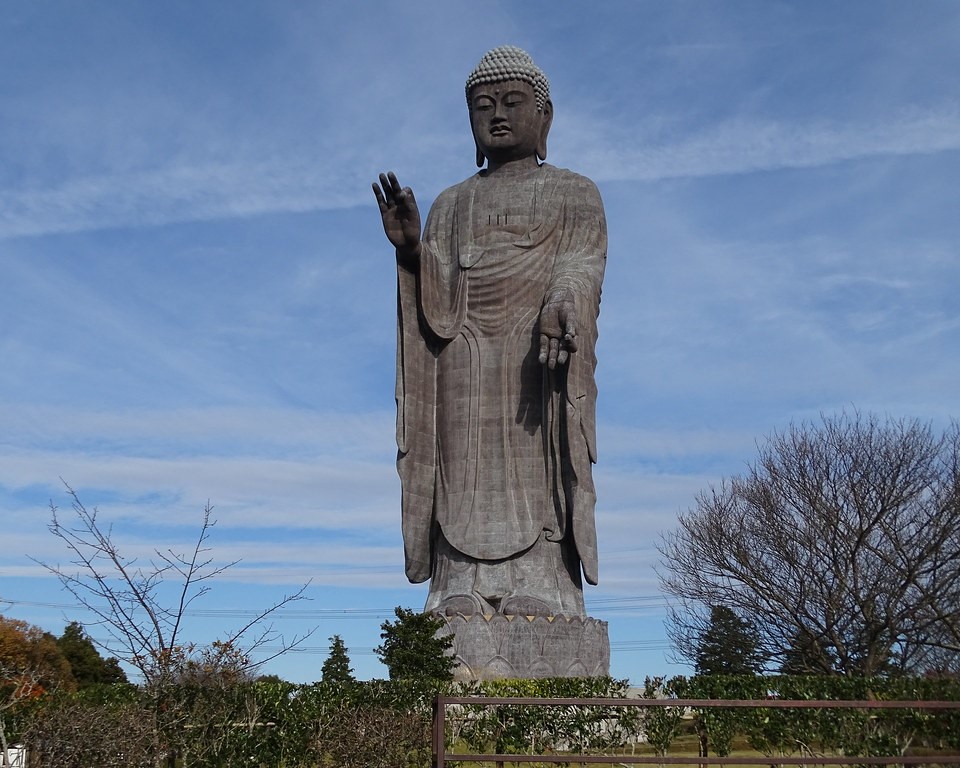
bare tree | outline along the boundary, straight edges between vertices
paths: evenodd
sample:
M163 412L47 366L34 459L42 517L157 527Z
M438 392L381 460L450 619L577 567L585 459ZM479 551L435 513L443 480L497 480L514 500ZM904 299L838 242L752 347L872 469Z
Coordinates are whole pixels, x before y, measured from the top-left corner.
M696 641L707 630L711 606L725 606L758 629L762 651L771 666L789 660L792 671L872 675L949 667L960 661L960 429L955 423L941 436L917 420L884 420L855 413L823 418L820 423L796 425L771 436L748 471L700 494L693 509L680 515L676 531L665 534L660 542L662 587L674 600L668 627L678 656L695 661Z
M183 659L176 656L188 647L182 637L187 611L195 601L210 591L209 582L239 562L216 564L207 543L216 522L212 517L213 509L208 503L204 509L199 534L187 552L176 552L172 549L155 549L151 558L144 563L124 555L113 538L112 527L102 528L98 520L98 510L85 507L74 490L67 486L73 513L72 523L65 522L56 506L52 504L49 530L65 544L72 557L71 568L40 563L57 578L79 603L98 618L93 624L100 627L110 639L97 641L102 648L134 666L147 684L177 672ZM243 646L247 656L258 649L279 640L279 649L270 656L250 665L252 669L289 650L305 638L300 637L286 644L267 622L276 611L304 598L305 586L257 613L247 622L217 642L226 646Z
M154 751L172 766L176 758L176 734L184 728L191 711L175 699L185 683L195 685L202 676L204 682L245 681L263 664L297 646L313 632L286 641L268 621L279 610L303 598L307 584L254 615L249 621L208 645L200 645L184 640L185 619L192 604L211 590L210 582L237 563L216 564L207 543L215 523L209 503L204 510L198 536L186 552L157 548L145 562L124 555L115 540L111 526L101 527L97 509L87 509L71 487L66 486L71 500L72 518L67 522L51 502L50 531L65 544L72 557L70 567L42 563L82 605L98 618L94 623L107 638L96 641L101 648L137 668L143 681L143 689L152 698L157 740ZM268 646L278 648L267 657L254 661L253 653Z

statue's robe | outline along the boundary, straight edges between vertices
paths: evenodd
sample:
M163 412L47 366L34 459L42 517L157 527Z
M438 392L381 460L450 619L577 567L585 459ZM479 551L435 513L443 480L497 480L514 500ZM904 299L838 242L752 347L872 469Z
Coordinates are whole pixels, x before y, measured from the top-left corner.
M398 470L402 481L402 521L407 577L414 583L431 578L437 529L456 550L479 561L500 561L532 547L539 537L572 543L588 583L597 583L597 553L592 465L596 460L596 420L595 349L601 284L606 258L606 225L601 199L593 181L572 172L543 164L507 179L482 172L443 192L432 206L424 232L419 266L399 265L397 399ZM539 315L544 303L554 297L570 296L576 304L577 351L552 371L539 362Z

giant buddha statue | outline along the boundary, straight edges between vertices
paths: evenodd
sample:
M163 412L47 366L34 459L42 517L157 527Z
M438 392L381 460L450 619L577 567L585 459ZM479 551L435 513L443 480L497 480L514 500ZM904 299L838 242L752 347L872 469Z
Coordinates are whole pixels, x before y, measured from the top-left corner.
M411 582L431 581L425 610L447 616L585 617L582 582L598 583L593 464L596 460L595 383L597 320L607 244L605 217L597 186L584 176L546 164L547 138L554 112L546 76L523 50L506 45L487 52L466 81L466 98L480 172L439 194L423 227L414 194L391 173L382 174L373 186L387 238L396 249L398 280L397 436L406 572Z

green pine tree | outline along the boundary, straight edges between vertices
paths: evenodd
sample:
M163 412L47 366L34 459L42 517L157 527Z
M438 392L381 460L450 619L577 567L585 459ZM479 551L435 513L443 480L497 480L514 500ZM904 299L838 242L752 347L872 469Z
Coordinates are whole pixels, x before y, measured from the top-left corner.
M759 642L757 632L751 623L737 616L733 610L724 606L711 606L709 625L699 638L697 650L696 671L697 675L755 675L762 669L762 658L758 649Z
M437 681L451 681L456 663L451 652L453 638L449 635L438 636L437 632L446 626L444 620L430 613L419 613L397 606L395 610L396 622L386 621L381 626L382 644L374 650L389 670L390 680L411 679Z
M79 688L100 684L127 683L127 678L117 659L113 657L103 659L79 622L71 622L56 641L60 651L70 664L73 676Z
M330 638L331 644L329 654L322 666L322 682L346 683L355 681L346 648L341 637L337 633Z

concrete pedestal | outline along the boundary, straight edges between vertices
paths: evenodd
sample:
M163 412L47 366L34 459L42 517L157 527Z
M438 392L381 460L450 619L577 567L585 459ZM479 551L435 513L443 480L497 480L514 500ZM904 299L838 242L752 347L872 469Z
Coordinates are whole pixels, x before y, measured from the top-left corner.
M610 650L607 622L589 618L505 616L501 614L440 616L446 623L445 631L454 637L453 652L460 666L454 672L456 680L484 680L514 678L579 677L605 676L609 674Z

